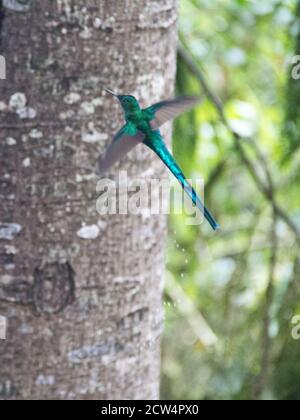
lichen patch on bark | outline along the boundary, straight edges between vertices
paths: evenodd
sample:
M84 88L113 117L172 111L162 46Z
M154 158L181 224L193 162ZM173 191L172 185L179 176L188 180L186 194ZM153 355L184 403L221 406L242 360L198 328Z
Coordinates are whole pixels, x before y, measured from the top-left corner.
M19 12L26 12L29 10L30 6L31 0L2 0L3 2L3 6L9 9Z
M0 221L0 239L2 240L6 240L10 241L14 239L21 231L22 230L22 226L16 223L1 223Z

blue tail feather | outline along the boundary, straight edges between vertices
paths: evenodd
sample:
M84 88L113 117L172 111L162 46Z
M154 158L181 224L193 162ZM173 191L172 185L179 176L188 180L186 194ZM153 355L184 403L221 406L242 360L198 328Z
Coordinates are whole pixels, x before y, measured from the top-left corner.
M179 167L180 173L181 174L175 175L181 184L186 193L189 195L192 200L193 204L197 206L200 210L206 219L209 223L211 225L212 229L216 231L220 229L219 225L210 212L204 205L200 199L196 192L187 181L184 175L180 169Z
M152 139L147 139L143 142L155 152L174 175L178 180L187 194L188 194L192 201L200 210L213 229L215 231L220 229L220 227L208 209L204 205L198 196L196 192L188 182L182 171L179 167L175 161L173 157L167 148L159 131L156 131Z

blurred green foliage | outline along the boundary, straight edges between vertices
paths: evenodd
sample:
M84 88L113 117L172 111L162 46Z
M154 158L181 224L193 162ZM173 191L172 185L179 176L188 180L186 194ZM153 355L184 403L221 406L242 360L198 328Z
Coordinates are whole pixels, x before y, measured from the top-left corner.
M274 215L271 202L260 191L250 175L234 145L234 138L222 122L213 103L206 99L202 105L176 122L174 134L174 154L190 179L202 176L206 183L206 203L222 226L222 232L214 235L206 222L198 227L186 226L185 217L173 215L170 219L167 283L165 299L166 320L163 346L162 383L162 398L179 399L300 399L300 341L292 340L292 317L300 312L300 275L299 242L283 218ZM248 141L250 137L261 150L273 180L276 198L296 226L300 225L300 202L299 187L300 165L299 143L300 131L300 80L292 79L291 58L300 52L300 7L296 1L258 0L181 0L180 21L180 41L202 71L213 91L222 99L230 126L242 137L243 147L259 175L265 176L257 154ZM201 92L201 85L179 56L177 84L177 94L193 94Z

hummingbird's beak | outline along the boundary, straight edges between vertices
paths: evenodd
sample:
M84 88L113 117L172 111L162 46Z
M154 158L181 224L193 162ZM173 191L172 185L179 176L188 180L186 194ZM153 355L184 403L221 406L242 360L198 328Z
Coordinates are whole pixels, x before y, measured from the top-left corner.
M109 89L104 89L106 92L115 97L118 98L118 95L114 93L114 92Z

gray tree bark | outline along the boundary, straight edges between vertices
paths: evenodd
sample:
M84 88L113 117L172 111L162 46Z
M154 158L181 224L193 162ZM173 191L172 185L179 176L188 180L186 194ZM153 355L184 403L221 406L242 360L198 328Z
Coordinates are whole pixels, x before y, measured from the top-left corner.
M166 223L165 216L99 216L96 211L96 177L90 168L94 167L97 154L103 151L122 122L118 104L103 94L103 85L121 92L137 94L145 105L172 94L175 74L177 0L3 0L1 10L1 54L6 58L7 80L1 80L0 115L1 138L0 143L0 314L8 319L7 339L0 342L0 399L155 399L159 397L160 339L162 324L162 300ZM119 168L128 169L129 177L149 177L149 169L156 177L164 172L160 162L141 146L111 172L111 179L118 178Z

